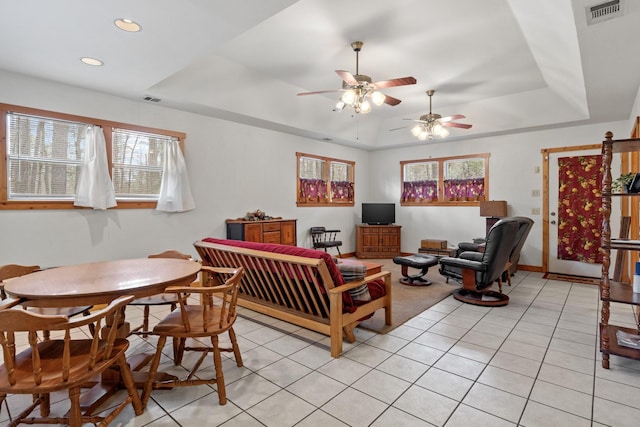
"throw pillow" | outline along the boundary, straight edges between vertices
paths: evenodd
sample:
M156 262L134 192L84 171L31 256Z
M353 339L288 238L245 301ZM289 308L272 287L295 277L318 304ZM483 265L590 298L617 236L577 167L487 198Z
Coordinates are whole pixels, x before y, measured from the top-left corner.
M366 277L366 266L362 264L352 263L338 263L337 266L343 277L345 283L362 280ZM364 284L348 291L354 301L371 301L368 285Z

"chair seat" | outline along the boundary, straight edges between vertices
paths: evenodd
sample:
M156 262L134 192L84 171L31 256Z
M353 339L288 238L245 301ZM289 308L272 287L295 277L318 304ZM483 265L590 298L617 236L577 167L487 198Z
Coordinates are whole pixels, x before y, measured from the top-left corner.
M128 305L138 305L142 306L147 305L169 305L178 303L178 299L175 294L165 293L154 295L151 296L135 299Z
M330 241L332 242L327 242L317 243L316 246L321 248L326 247L337 247L342 245L342 241Z
M199 305L189 305L184 307L183 313L178 309L173 311L157 324L153 329L153 333L157 335L165 335L179 337L187 337L208 336L212 333L205 330L204 325L203 306ZM219 306L211 309L207 310L206 323L212 329L214 322L216 330L221 313ZM186 330L182 314L186 314L188 318L188 323L190 326L190 330ZM219 328L220 332L224 332L231 324L227 327Z
M69 380L65 382L62 378L62 365L64 349L64 340L54 340L42 341L37 345L40 352L40 360L47 361L46 369L41 369L42 379L41 384L35 385L33 370L32 352L29 348L16 355L15 370L16 384L11 385L8 380L8 376L4 364L0 368L0 392L25 394L23 393L48 393L68 389L85 383L113 364L112 359L125 353L129 345L127 339L115 339L111 358L106 358L100 362L90 371L89 368L92 340L74 340L71 346ZM97 359L101 360L106 347L106 341L101 340L98 346Z

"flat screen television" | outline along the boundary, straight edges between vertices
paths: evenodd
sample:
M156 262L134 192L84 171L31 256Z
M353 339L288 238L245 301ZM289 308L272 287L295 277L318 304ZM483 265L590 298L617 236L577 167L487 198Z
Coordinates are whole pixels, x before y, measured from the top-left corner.
M362 222L371 225L387 225L395 223L395 203L362 203Z

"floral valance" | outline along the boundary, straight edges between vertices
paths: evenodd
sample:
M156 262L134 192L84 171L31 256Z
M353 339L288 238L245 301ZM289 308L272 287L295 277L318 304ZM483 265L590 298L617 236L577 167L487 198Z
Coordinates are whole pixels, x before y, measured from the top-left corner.
M344 181L333 181L331 185L331 199L335 201L340 201L338 200L347 201L353 201L354 197L354 188L352 182Z
M303 201L326 202L328 199L327 184L325 180L317 179L308 179L300 178L299 183L300 191L299 200Z
M473 178L469 179L456 179L444 180L444 198L450 200L484 200L485 193L484 178Z
M436 201L438 198L438 187L437 189L438 182L435 180L424 180L422 181L413 181L403 182L403 187L401 199L402 202L427 202Z

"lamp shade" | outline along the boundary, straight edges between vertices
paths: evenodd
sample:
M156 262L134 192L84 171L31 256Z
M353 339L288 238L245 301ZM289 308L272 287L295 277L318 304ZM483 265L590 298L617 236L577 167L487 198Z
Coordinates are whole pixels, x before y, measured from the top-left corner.
M480 216L485 217L507 217L507 201L480 201Z

